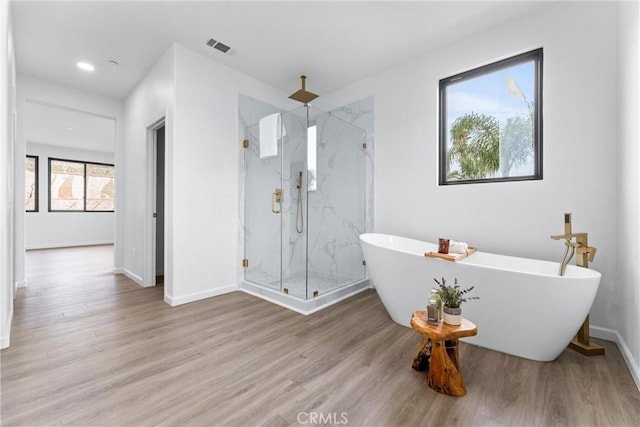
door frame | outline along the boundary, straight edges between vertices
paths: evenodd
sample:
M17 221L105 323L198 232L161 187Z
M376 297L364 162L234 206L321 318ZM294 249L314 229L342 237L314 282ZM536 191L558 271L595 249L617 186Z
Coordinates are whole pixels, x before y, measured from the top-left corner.
M147 163L146 167L147 171L146 196L145 218L144 222L145 226L145 234L146 256L144 262L144 269L143 286L147 287L156 286L156 218L153 216L156 211L156 195L157 167L156 163L157 159L157 130L165 125L165 145L166 143L166 114L164 111L161 115L151 122L146 128L147 152ZM165 175L166 173L166 144L165 146ZM166 225L165 227L165 236L166 234Z

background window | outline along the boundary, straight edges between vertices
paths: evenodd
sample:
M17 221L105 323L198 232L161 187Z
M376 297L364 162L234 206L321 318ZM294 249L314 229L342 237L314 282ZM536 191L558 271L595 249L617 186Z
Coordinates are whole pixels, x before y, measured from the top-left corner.
M49 211L84 211L84 172L85 167L84 163L51 159L49 161L50 185L49 199L50 205Z
M114 167L111 165L96 164L86 163L86 211L114 211Z
M49 196L49 211L114 211L114 165L55 159L49 159L50 187Z
M542 48L450 77L440 81L440 122L439 129L440 143L439 184L542 179L542 134L541 130L542 104Z
M39 208L38 183L38 156L26 156L26 164L25 169L26 173L25 180L25 208L27 212L37 212Z

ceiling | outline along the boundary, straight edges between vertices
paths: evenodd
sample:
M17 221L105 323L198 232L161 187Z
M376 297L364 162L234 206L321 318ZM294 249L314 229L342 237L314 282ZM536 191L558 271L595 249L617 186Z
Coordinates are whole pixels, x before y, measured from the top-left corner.
M288 1L284 2L158 1L14 1L12 7L17 69L18 73L120 99L124 99L173 42L180 44L289 94L300 88L299 74L307 74L307 89L320 95L331 92L393 65L420 55L432 49L527 13L548 3L533 1L428 1L415 2L387 1L368 2L360 1L338 2ZM211 37L233 48L226 55L205 45ZM97 69L92 73L81 72L74 64L81 60L92 62Z
M31 143L38 143L75 149L111 153L115 151L115 135L116 131L114 119L101 116L56 105L52 105L34 100L28 100L25 104L23 127L25 140Z
M123 100L173 42L177 43L290 94L300 88L299 75L307 74L307 89L322 96L398 63L421 55L430 50L542 7L546 3L535 1L375 1L323 1L248 2L244 1L37 1L13 0L11 4L13 21L17 72L47 81ZM114 153L114 120L65 107L36 102L27 103L24 120L24 132L27 141L79 149ZM206 45L211 37L229 46L231 50L225 54ZM78 61L91 62L95 67L95 72L87 73L75 67Z

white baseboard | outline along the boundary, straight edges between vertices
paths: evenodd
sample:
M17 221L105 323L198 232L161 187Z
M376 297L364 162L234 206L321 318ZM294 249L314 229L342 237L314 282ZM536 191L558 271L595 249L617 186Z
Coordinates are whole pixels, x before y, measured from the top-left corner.
M25 279L26 280L16 281L14 284L14 297L17 290L18 289L27 287L27 280Z
M8 314L7 321L7 326L5 331L2 332L6 333L0 337L0 349L8 348L10 345L10 333L12 325L13 315L14 312L13 307L13 303L12 303Z
M625 341L618 331L606 328L594 326L590 326L590 336L596 338L614 342L616 343L619 349L635 383L640 392L640 367L634 359L630 349Z
M608 341L618 343L617 336L617 331L612 329L606 328L590 325L589 332L590 336L596 338Z
M238 285L236 284L229 285L200 292L185 295L176 297L165 295L164 301L171 306L175 306L184 304L228 293L233 292L238 290Z
M0 337L0 349L8 348L10 345L10 336L8 335L4 335Z
M617 344L630 371L636 385L640 392L640 368L634 359L632 355L631 351L625 341L620 335L616 330Z
M76 247L89 246L106 245L110 245L114 244L114 241L90 241L88 242L78 242L56 243L52 243L34 244L26 246L26 250L49 249L57 248Z
M114 274L122 274L126 276L134 281L141 286L144 286L142 277L139 276L125 268L114 268L113 270Z

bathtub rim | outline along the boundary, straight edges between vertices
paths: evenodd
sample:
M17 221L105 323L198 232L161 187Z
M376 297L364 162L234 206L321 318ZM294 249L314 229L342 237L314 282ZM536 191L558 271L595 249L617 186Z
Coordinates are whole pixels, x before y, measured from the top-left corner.
M454 263L462 265L475 266L488 269L512 272L516 272L521 274L545 277L551 277L562 280L568 280L578 278L593 278L602 276L600 272L590 268L580 267L573 265L568 265L564 276L540 271L528 271L515 268L507 268L500 266L494 266L475 262L474 258L476 255L510 259L515 260L526 260L528 263L533 261L537 263L551 265L558 269L561 264L558 262L517 256L498 254L480 251L476 251L475 253L466 258L459 261L453 261ZM432 262L453 262L435 258L425 257L423 253L417 253L401 247L392 247L384 244L383 239L391 240L395 239L400 241L404 240L416 244L428 245L429 249L437 250L437 244L407 237L382 233L364 233L359 235L359 239L363 242L373 246L392 251L400 252L405 254L423 258Z

